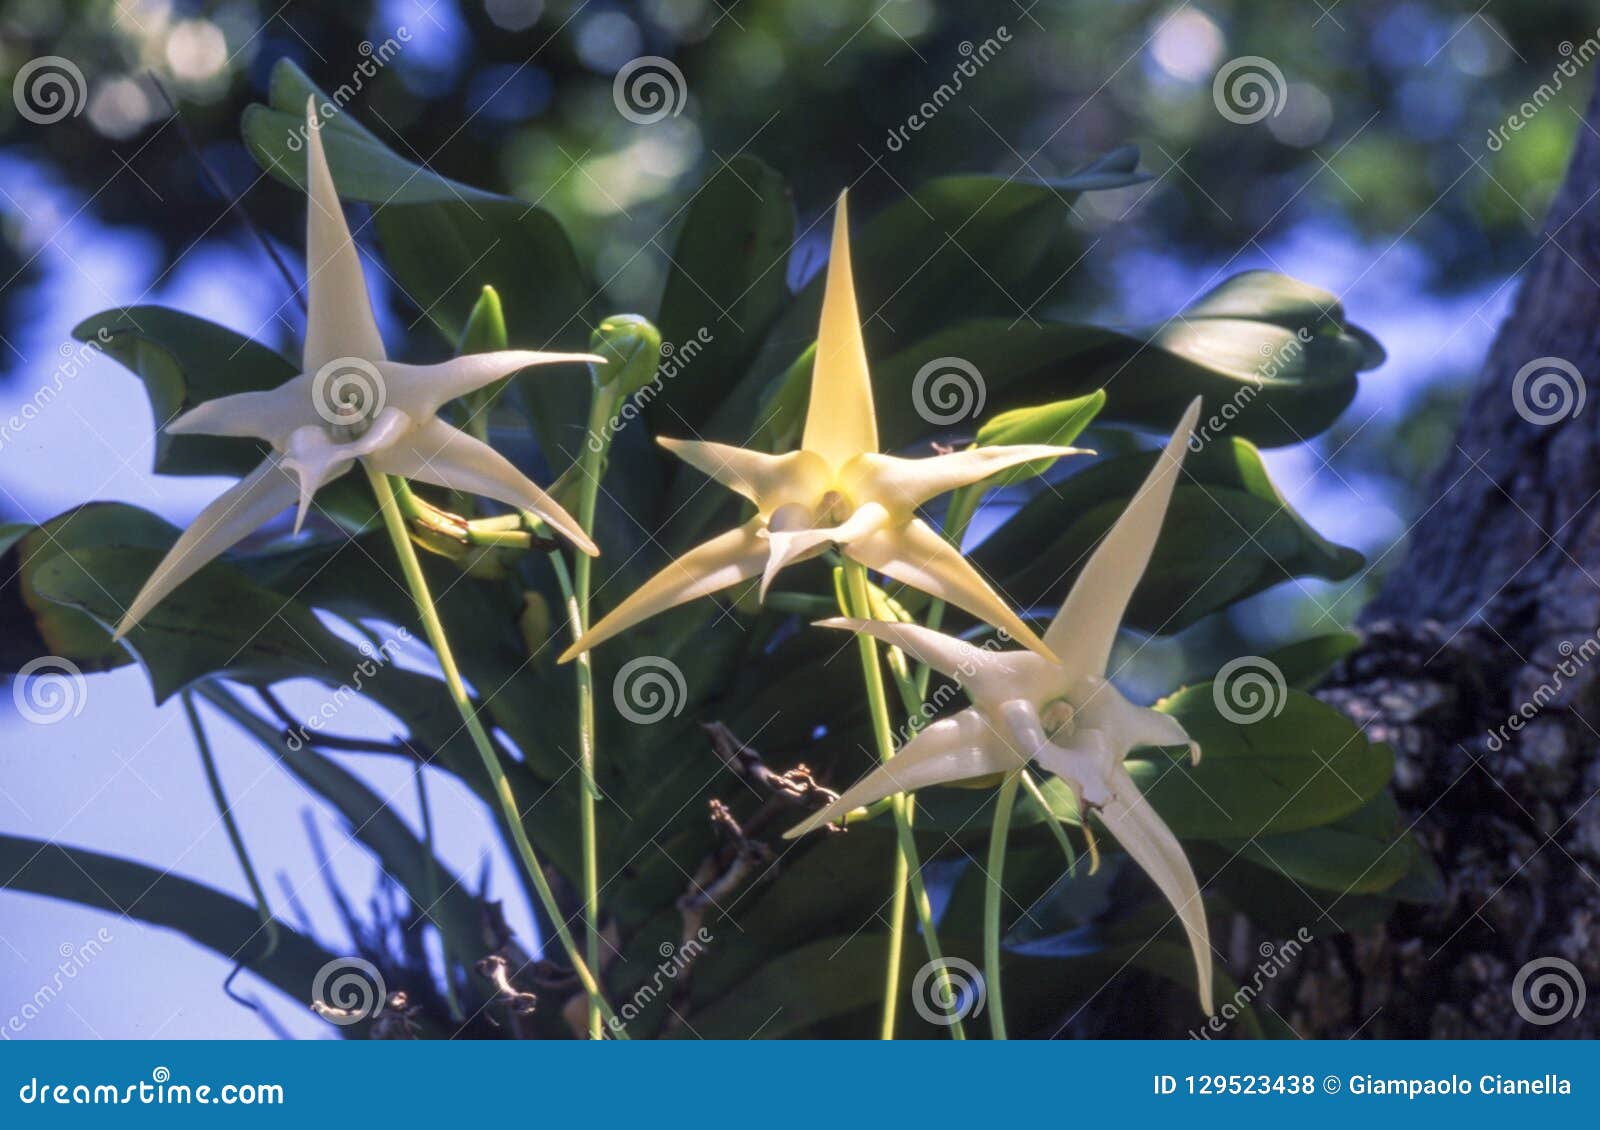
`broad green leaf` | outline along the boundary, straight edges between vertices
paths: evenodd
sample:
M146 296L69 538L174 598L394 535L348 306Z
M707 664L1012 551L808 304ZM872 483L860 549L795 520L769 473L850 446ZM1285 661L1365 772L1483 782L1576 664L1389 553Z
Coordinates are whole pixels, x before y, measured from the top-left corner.
M967 311L896 354L873 357L880 429L886 446L906 444L930 430L914 394L916 374L943 358L958 358L975 373L985 409L992 412L1046 399L1106 391L1105 420L1169 431L1188 400L1200 395L1204 402L1196 435L1208 443L1223 437L1241 437L1269 447L1299 442L1325 430L1355 396L1358 373L1382 361L1365 332L1347 323L1335 297L1285 276L1259 271L1234 276L1165 323L1125 332L1087 324L1018 322L1008 317L977 318Z
M1343 894L1377 894L1391 889L1412 866L1412 853L1405 840L1405 829L1393 798L1385 791L1351 814L1324 826L1261 836L1246 841L1223 841L1223 846L1237 850L1244 857L1306 885Z
M274 65L270 77L268 105L253 103L245 109L240 126L247 147L260 166L283 183L304 189L306 154L306 110L308 98L315 97L323 127L323 139L329 165L342 198L377 204L465 200L475 203L496 199L493 195L448 179L398 154L358 122L348 110L328 98L293 61L283 57Z
M1205 684L1180 691L1158 707L1178 719L1203 751L1199 766L1161 751L1146 751L1129 759L1129 769L1153 805L1178 836L1217 839L1245 838L1325 826L1351 814L1380 794L1392 776L1394 758L1387 745L1368 743L1357 726L1336 709L1303 692L1289 689L1258 711L1265 716L1250 722L1232 721L1219 710L1217 684Z
M1356 632L1340 631L1300 640L1268 652L1264 657L1279 669L1290 686L1309 691L1318 685L1334 664L1357 649L1363 640Z
M1126 625L1146 632L1173 633L1225 606L1295 577L1313 576L1339 581L1353 575L1364 561L1358 552L1323 539L1286 501L1271 482L1256 447L1241 439L1223 439L1188 457L1150 564L1131 602ZM1041 493L971 552L974 563L1021 607L1058 605L1100 538L1118 518L1154 463L1155 451L1105 459Z

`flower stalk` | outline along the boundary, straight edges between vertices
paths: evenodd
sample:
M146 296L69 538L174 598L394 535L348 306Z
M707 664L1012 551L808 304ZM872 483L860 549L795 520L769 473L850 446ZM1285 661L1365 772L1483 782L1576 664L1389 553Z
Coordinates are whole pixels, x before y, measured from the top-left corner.
M893 882L885 1003L881 1038L894 1039L906 907L908 902L915 909L928 956L941 983L941 1000L954 999L931 908L912 831L914 822L914 799L900 793L890 799L897 840ZM887 763L894 755L894 741L888 713L886 690L878 663L876 641L863 633L857 638L880 761ZM843 564L843 601L848 615L873 619L873 603L865 569L847 558ZM952 1039L965 1040L965 1030L959 1017L954 1017L950 1028ZM904 658L895 670L902 695L909 692L909 681L901 679Z
M1007 840L1021 771L1008 773L998 791L987 856L984 925L984 974L988 982L987 999L992 1039L1007 1040L1001 977L1002 904L1004 899L1003 876Z
M498 756L470 700L431 593L388 476L369 467L367 474L425 632L440 664L448 691L482 760L522 864L582 986L618 1039L627 1039L605 999L595 974L584 958L564 918L522 822L522 814Z

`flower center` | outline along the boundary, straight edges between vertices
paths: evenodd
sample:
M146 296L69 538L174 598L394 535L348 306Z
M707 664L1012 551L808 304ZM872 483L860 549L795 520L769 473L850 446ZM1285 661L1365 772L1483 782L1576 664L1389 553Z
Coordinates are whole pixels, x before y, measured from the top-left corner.
M848 497L838 490L829 490L823 496L818 505L815 522L819 526L838 526L849 518L854 509Z
M334 441L341 444L348 443L360 438L370 429L374 417L368 412L361 396L353 389L342 394L333 404L334 413L328 429Z
M1059 737L1064 739L1071 736L1075 728L1076 709L1065 697L1049 700L1040 711L1040 721L1047 738L1055 743Z

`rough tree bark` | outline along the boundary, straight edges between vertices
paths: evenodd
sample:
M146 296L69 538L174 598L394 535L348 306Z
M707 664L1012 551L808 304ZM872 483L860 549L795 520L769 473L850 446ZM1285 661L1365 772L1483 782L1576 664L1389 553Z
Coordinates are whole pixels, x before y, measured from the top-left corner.
M1560 358L1593 382L1600 366L1600 92L1589 103L1570 166L1510 315L1498 333L1450 454L1431 485L1425 511L1360 624L1367 639L1318 692L1397 748L1397 795L1444 874L1449 894L1441 907L1400 909L1384 926L1343 945L1309 946L1294 976L1271 989L1270 1002L1303 1036L1424 1037L1594 1037L1600 1034L1600 1002L1553 1026L1530 1025L1512 1006L1516 971L1532 959L1556 956L1574 963L1590 986L1600 986L1600 691L1600 403L1574 416L1553 398L1542 402L1557 422L1534 424L1518 411L1512 395L1517 373L1536 359ZM1502 728L1526 706L1533 716L1516 731ZM1540 401L1536 378L1526 398Z

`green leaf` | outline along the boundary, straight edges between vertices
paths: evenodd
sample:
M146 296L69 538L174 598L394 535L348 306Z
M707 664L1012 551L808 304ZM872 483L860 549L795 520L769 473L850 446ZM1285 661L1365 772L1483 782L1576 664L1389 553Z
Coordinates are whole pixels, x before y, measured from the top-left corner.
M693 197L675 245L657 319L670 353L662 363L663 382L647 408L653 432L694 437L712 411L743 376L770 325L790 300L786 276L787 259L794 236L794 207L785 178L759 160L741 155L711 175Z
M111 309L90 317L75 327L72 336L83 342L101 342L106 353L125 366L144 383L156 427L154 469L157 473L180 475L244 475L258 465L269 450L265 443L250 439L205 436L173 436L163 431L165 423L203 401L231 394L275 388L298 374L296 366L278 353L220 325L157 305Z
M1325 826L1261 836L1245 841L1223 841L1223 846L1235 849L1244 857L1307 886L1347 894L1372 894L1386 892L1405 875L1413 863L1411 849L1406 846L1405 829L1393 799L1385 790L1351 814Z
M1288 690L1279 698L1281 708L1251 723L1234 722L1220 712L1211 683L1182 690L1158 706L1179 720L1203 751L1199 766L1161 751L1144 751L1129 759L1128 768L1150 801L1178 836L1217 839L1245 838L1326 826L1351 814L1380 794L1392 776L1394 760L1389 747L1367 742L1358 727L1339 711L1300 691Z
M1361 645L1362 637L1355 632L1339 631L1298 641L1268 652L1263 657L1278 668L1290 686L1309 691L1319 684L1328 671L1341 659L1353 652Z
M1189 456L1150 563L1132 599L1125 624L1147 633L1174 633L1217 610L1294 577L1315 576L1337 581L1353 575L1364 563L1360 553L1327 541L1293 510L1271 482L1256 447L1241 439L1222 439ZM999 578L1001 588L1021 607L1059 605L1096 544L1126 508L1158 456L1154 451L1105 459L1040 494L972 551L972 560L986 575Z
M1031 407L1014 409L993 418L979 429L975 441L977 446L1044 444L1069 447L1096 417L1105 404L1106 396L1102 389L1085 396ZM1055 465L1056 460L1042 460L1005 471L985 481L983 489L997 489L1041 475Z
M1291 278L1267 272L1249 272L1231 278L1168 321L1147 329L1120 331L1087 324L1016 322L1015 317L974 318L975 311L963 311L895 354L872 354L880 429L886 447L908 444L929 431L912 392L917 372L943 358L959 358L980 375L986 409L992 411L1104 388L1106 420L1169 431L1188 399L1204 398L1197 434L1204 443L1231 435L1269 446L1297 443L1326 429L1355 396L1358 374L1382 360L1365 331L1348 324L1335 297Z
M261 167L282 182L303 190L305 185L307 100L315 96L323 126L324 149L341 197L376 204L406 204L464 200L474 202L498 199L491 194L446 178L421 165L400 156L326 96L296 64L284 57L274 65L270 77L268 105L253 103L245 109L240 126L245 144Z
M0 870L10 877L4 885L7 891L26 892L71 902L174 930L231 962L259 953L263 947L260 920L255 906L189 879L128 860L83 849L0 833ZM293 1000L308 1006L318 971L336 956L280 921L278 946L270 956L250 959L249 969ZM364 1034L366 1021L345 1030L346 1036ZM113 923L109 928L114 942L119 928Z

